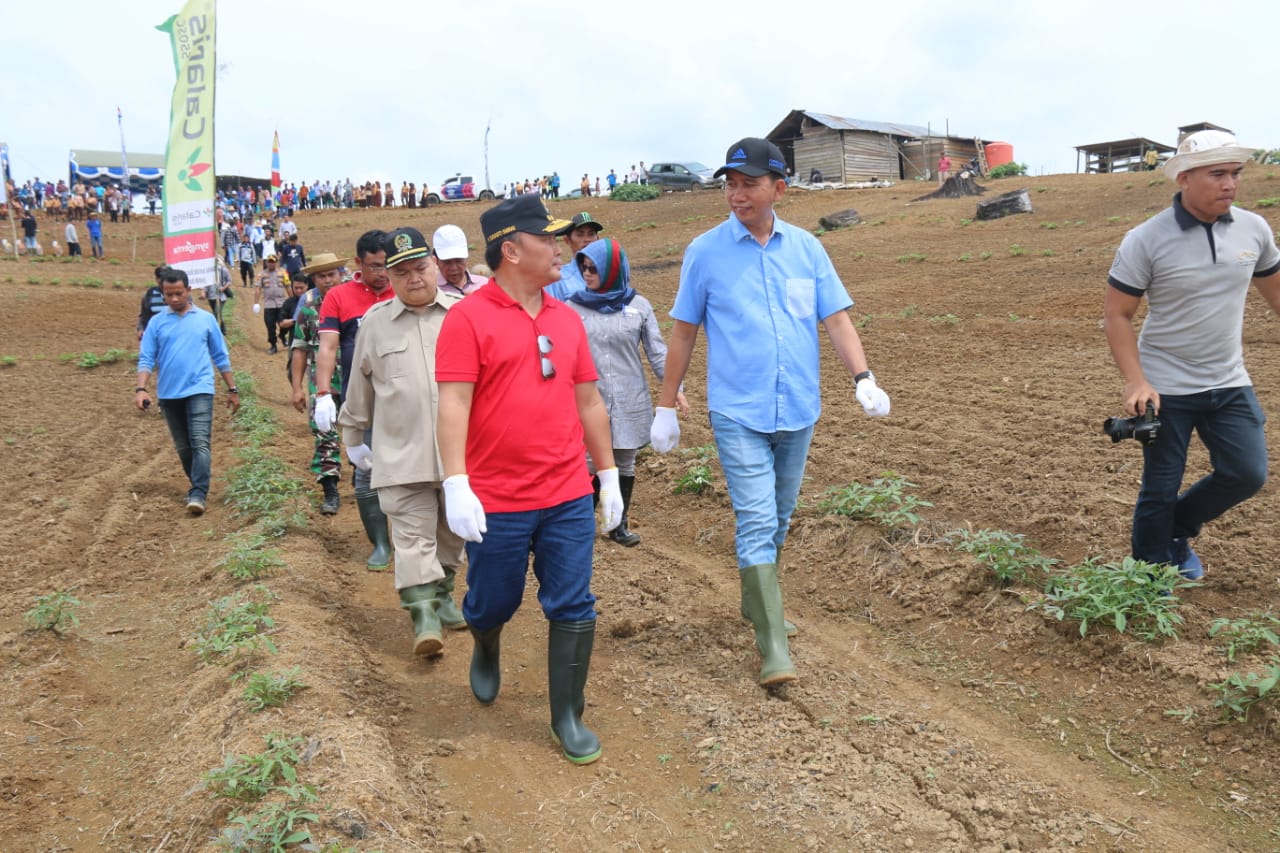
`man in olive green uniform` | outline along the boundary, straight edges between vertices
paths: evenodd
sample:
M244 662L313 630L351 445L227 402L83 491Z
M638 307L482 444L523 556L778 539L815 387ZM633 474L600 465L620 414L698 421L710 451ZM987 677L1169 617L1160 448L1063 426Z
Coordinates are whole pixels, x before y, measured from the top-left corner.
M323 253L314 257L311 264L301 270L315 286L299 299L294 319L294 335L291 345L291 366L290 377L293 391L292 403L299 412L308 412L314 439L314 452L310 467L325 492L321 512L327 515L337 514L340 503L338 484L342 468L340 435L336 429L320 430L314 420L316 393L316 359L319 348L319 311L325 294L342 280L342 272L346 262L332 253ZM330 387L341 388L340 367L336 365Z

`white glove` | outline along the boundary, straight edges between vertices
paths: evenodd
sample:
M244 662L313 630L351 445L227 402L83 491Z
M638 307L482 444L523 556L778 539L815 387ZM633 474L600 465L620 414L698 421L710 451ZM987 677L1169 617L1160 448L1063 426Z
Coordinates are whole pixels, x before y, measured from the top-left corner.
M654 419L651 426L650 440L655 450L661 453L668 453L679 445L680 429L675 408L655 407Z
M855 397L870 417L886 417L890 412L890 400L888 395L877 386L874 376L869 376L861 380L856 384Z
M452 532L466 541L481 542L483 533L487 531L485 513L482 505L470 488L468 475L455 475L443 481L447 522Z
M360 445L348 447L346 452L349 459L354 466L359 469L367 472L372 470L373 464L373 455L370 447L366 444L360 444Z
M253 314L259 314L261 309L260 304L256 303L252 306Z
M333 423L336 418L336 407L331 393L316 397L313 419L317 428L322 432L327 432L331 430Z
M618 526L621 522L624 506L620 490L618 469L615 467L599 471L596 475L600 484L598 505L602 532L609 532Z

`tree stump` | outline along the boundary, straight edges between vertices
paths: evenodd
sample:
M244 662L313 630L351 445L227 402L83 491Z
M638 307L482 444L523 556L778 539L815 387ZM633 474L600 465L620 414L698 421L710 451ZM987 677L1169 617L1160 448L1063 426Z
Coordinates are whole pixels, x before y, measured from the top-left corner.
M848 209L828 214L819 219L819 226L826 230L834 230L840 228L858 224L862 221L859 213L853 208Z
M1022 189L1002 194L991 199L979 202L977 207L976 220L989 220L1001 218L1010 215L1033 212L1027 188Z
M973 173L966 171L954 176L948 177L944 183L935 191L914 200L919 201L941 198L959 198L965 196L974 196L984 194L986 189L973 181Z

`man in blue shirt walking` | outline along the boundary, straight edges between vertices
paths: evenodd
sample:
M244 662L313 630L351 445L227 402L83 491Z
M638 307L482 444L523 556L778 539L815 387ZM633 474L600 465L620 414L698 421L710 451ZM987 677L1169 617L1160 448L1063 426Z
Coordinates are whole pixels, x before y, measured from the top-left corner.
M167 308L153 317L146 327L141 341L134 404L140 410L146 410L152 403L146 387L153 371L158 371L156 395L190 486L186 501L187 511L192 515L203 515L211 476L211 437L215 365L228 390L227 404L234 416L240 406L238 391L234 384L229 356L224 338L213 315L193 306L187 273L173 268L166 268L157 275Z
M812 235L775 217L774 206L786 190L786 163L778 147L765 139L745 138L728 149L725 165L715 173L726 177L725 194L730 211L728 220L696 238L685 252L679 287L670 316L675 320L660 398L651 432L653 448L664 453L677 447L680 432L675 406L701 325L707 332L707 400L717 448L736 517L735 543L740 574L742 613L752 623L763 662L759 683L766 686L796 679L786 636L795 628L784 621L777 562L797 500L815 422L820 414L818 326L824 327L840 359L854 378L856 398L871 417L888 416L891 402L868 369L860 338L846 311L853 304L823 247Z

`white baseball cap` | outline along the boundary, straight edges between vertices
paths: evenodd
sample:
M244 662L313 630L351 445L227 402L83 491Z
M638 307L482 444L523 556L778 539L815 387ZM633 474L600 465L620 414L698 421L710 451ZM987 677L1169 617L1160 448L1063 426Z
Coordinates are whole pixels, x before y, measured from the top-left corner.
M468 242L464 233L460 227L449 223L438 228L433 234L432 243L436 257L441 260L466 259L469 254Z
M1182 172L1203 166L1230 163L1244 163L1252 159L1255 150L1240 145L1231 133L1218 130L1203 130L1187 135L1178 146L1176 154L1168 159L1162 168L1169 179L1175 181Z

